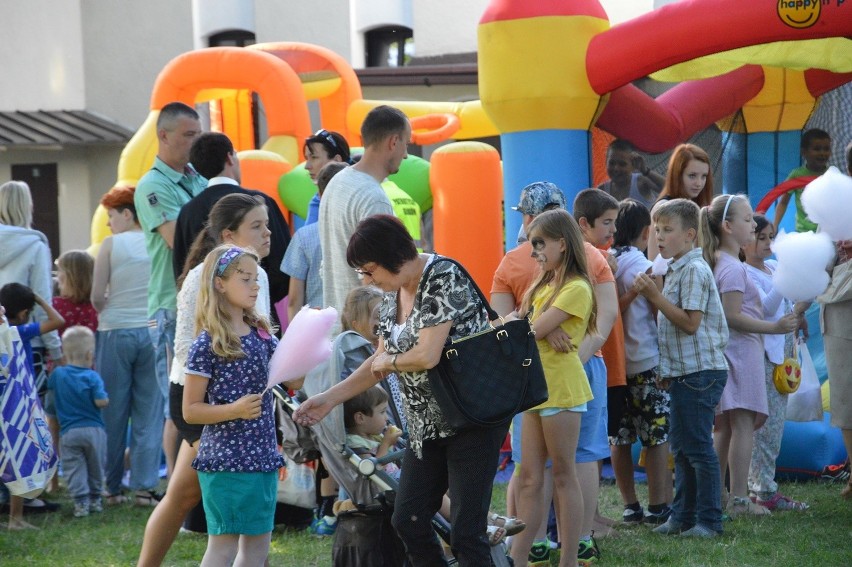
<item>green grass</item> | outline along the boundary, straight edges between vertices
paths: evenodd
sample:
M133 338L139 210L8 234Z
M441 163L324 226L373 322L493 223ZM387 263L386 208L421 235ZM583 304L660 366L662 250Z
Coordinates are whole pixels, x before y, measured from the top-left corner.
M803 566L840 567L852 566L852 503L839 499L840 486L815 483L782 484L782 493L811 503L811 509L805 512L778 513L762 518L743 518L727 523L723 537L708 542L653 535L648 526L622 527L617 530L617 537L599 540L602 556L601 565L608 567L659 565L682 566ZM114 566L135 564L149 510L128 505L107 508L103 514L77 520L71 516L72 507L64 491L52 499L63 503L63 509L55 514L27 516L27 520L40 527L42 531L0 532L0 566ZM270 565L293 567L327 566L331 564L331 540L315 538L303 532L277 531L273 534ZM206 537L190 534L180 534L169 552L165 565L185 566L198 565L206 546ZM602 512L609 517L620 517L621 506L616 487L606 484L602 489L600 503ZM501 511L505 509L505 485L496 485L494 491L493 509ZM644 485L639 485L640 499L644 501Z

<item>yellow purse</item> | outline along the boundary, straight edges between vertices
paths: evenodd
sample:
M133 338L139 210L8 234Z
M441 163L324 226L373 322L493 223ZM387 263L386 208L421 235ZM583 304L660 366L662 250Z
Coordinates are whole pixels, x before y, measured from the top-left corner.
M784 360L781 364L776 365L773 376L773 383L780 394L790 394L798 390L801 380L801 368L797 353L797 340L793 346L793 356Z

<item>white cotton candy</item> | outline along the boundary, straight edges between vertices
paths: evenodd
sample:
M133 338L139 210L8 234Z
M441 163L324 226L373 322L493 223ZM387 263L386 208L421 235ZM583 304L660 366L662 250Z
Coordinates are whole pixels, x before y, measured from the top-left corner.
M809 301L824 292L829 282L829 276L826 270L835 257L835 250L831 239L826 233L787 233L783 231L778 234L771 248L779 262L772 278L774 287L786 298L792 301Z
M824 174L808 184L802 194L801 200L808 218L819 226L820 231L829 235L833 241L852 239L852 178L841 173L836 167L832 166Z
M652 266L652 276L665 276L668 270L671 259L667 259L663 258L659 253L653 261Z

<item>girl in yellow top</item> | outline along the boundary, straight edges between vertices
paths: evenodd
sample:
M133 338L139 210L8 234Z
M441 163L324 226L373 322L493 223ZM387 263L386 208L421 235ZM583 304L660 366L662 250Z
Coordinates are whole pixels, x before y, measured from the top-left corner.
M517 515L527 521L527 529L514 537L511 554L517 567L527 566L529 552L540 523L545 519L545 505L542 496L545 463L549 457L552 461L557 523L562 542L575 542L579 540L581 523L576 520L583 516L583 499L575 468L575 457L580 427L580 414L586 410L586 402L594 398L576 349L586 334L595 332L595 307L593 290L588 273L582 235L576 221L562 209L545 212L535 218L527 229L533 256L541 266L541 273L526 292L519 313L529 313L535 333L549 391L549 401L523 414L522 420L522 448ZM577 565L577 557L570 546L561 554L560 567Z

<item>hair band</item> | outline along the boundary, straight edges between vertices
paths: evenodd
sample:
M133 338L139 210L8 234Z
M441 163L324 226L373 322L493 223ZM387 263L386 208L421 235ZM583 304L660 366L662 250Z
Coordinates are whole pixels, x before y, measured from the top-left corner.
M242 249L235 247L231 247L219 258L216 269L215 274L217 277L221 277L227 269L231 263L243 253Z
M736 195L730 195L729 199L728 199L724 208L722 218L721 216L721 221L727 220L726 219L728 210L731 203L736 197Z

